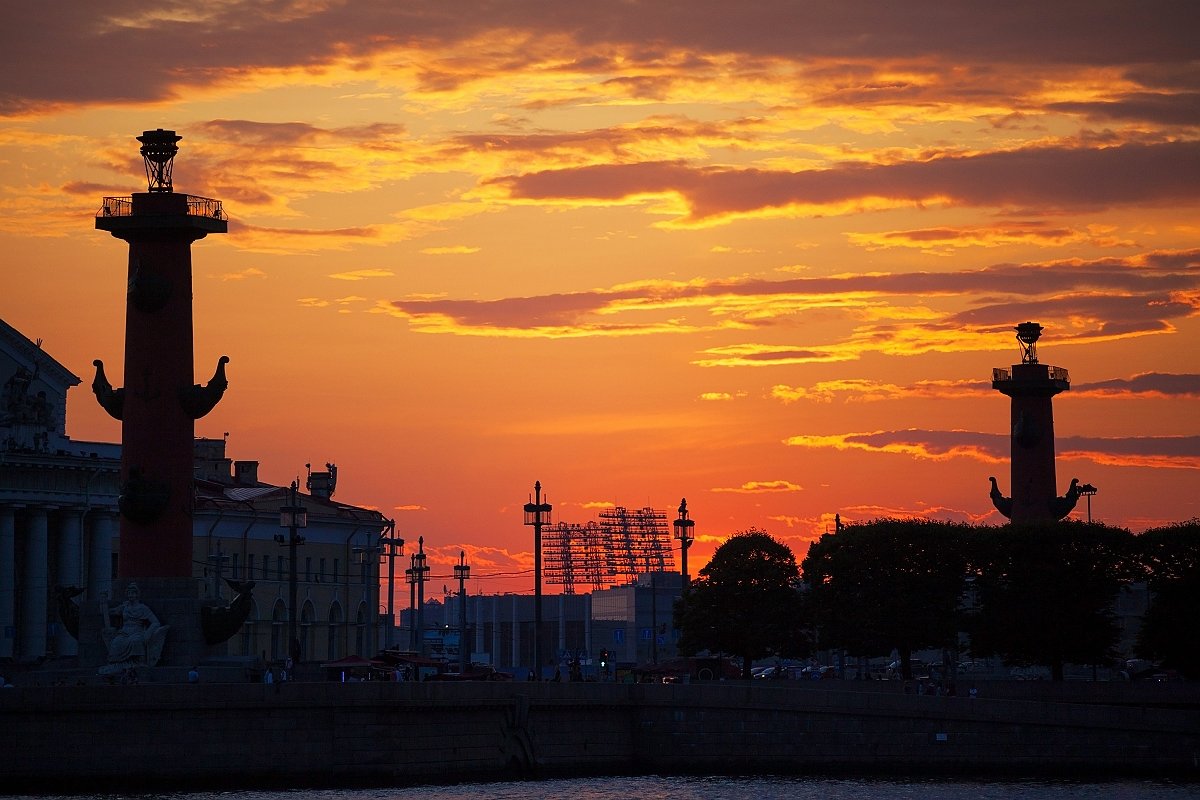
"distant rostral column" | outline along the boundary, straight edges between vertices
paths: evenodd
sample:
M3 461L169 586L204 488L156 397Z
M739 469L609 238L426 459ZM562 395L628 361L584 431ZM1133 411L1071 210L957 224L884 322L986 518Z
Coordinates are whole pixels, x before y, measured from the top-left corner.
M1066 496L1057 496L1052 399L1058 393L1069 390L1069 375L1066 369L1038 363L1035 345L1044 328L1035 322L1024 322L1015 328L1023 359L1009 369L993 368L993 388L1011 399L1010 424L1011 498L1001 494L995 477L990 477L992 502L1002 514L1018 524L1054 522L1068 515L1075 506L1079 496L1078 480L1073 478Z
M227 233L227 221L219 201L172 192L172 165L181 138L173 131L158 129L139 135L149 191L126 197L106 197L94 225L129 244L123 389L113 389L105 375L102 361L96 359L93 389L101 406L122 424L119 578L191 578L194 422L216 406L227 386L224 355L219 360L213 378L204 386L194 384L191 243L211 233Z

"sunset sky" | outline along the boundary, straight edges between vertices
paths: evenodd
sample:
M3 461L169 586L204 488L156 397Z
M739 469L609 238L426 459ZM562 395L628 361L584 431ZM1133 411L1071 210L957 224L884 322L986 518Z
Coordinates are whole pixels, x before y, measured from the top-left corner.
M66 1L8 4L0 30L0 316L85 380L69 394L68 433L74 439L119 441L120 431L90 396L91 360L102 357L115 384L122 376L126 246L92 224L102 197L146 190L136 134L162 126L181 134L175 190L223 200L230 230L193 246L197 380L228 354L229 393L196 434L228 438L231 458L261 461L260 477L281 485L328 461L339 465L338 500L382 510L411 543L423 534L437 583L466 549L474 592L529 591L533 540L520 509L540 479L558 521L586 523L605 505L675 509L685 496L696 525L693 574L728 535L756 525L789 544L798 556L834 522L900 515L995 524L988 475L1008 494L1008 399L991 389L991 369L1020 361L1012 326L1029 319L1045 325L1040 360L1070 369L1072 389L1055 400L1059 492L1075 476L1098 487L1092 516L1134 530L1200 516L1200 46L1194 2L611 2L393 2L389 0L216 0L205 2Z

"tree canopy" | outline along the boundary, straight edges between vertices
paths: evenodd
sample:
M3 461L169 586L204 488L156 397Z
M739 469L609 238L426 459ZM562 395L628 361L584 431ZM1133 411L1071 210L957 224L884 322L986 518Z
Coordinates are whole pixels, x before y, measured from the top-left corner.
M967 570L966 539L970 529L963 525L919 519L882 519L848 526L833 534L825 534L811 546L802 566L820 636L819 647L846 649L851 655L873 656L898 650L904 678L912 677L911 654L916 649L953 645L958 629L958 607Z
M1200 637L1195 636L1195 615L1200 606L1200 518L1186 522L1145 531L1137 539L1152 599L1137 636L1136 651L1144 658L1160 661L1163 667L1177 670L1188 680L1200 679Z
M734 535L718 548L711 559L675 606L675 625L681 631L680 652L692 655L702 650L739 656L743 664L743 677L749 679L753 660L774 656L804 655L808 652L803 607L798 585L799 571L792 551L762 530L752 529Z
M1049 664L1053 679L1061 681L1065 663L1098 664L1111 660L1119 634L1114 608L1121 586L1139 575L1132 533L1098 524L1066 521L1049 525L1007 526L982 533L980 541L975 607L969 629L973 655L1000 655L1010 664Z

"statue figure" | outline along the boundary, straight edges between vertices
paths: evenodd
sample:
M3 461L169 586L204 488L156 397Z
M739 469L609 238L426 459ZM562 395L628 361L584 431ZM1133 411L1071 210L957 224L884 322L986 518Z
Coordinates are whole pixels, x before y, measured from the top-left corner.
M154 666L159 661L169 626L162 625L150 608L141 602L139 587L133 581L126 588L126 600L117 606L104 609L102 636L108 651L108 665L100 669L100 674L114 674L136 665ZM120 616L120 628L113 627L112 616Z

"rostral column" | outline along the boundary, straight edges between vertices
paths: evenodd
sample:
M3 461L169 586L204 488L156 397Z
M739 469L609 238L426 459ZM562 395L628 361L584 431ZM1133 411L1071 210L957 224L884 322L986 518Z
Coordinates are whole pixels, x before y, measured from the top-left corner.
M220 201L173 192L171 176L180 135L159 128L139 135L149 191L126 197L105 197L94 225L128 243L128 283L123 388L115 389L108 383L101 360L95 360L96 376L92 386L98 400L109 414L122 422L119 578L190 578L192 574L192 527L194 422L214 408L227 386L224 367L229 358L221 356L212 379L204 386L194 384L191 244L211 233L226 233L228 226Z
M1022 363L1012 365L1010 369L993 368L993 389L1010 398L1010 473L1011 497L1002 496L995 477L991 477L991 499L997 510L1016 524L1043 524L1056 522L1065 517L1075 508L1080 492L1079 480L1073 478L1066 495L1057 496L1053 409L1052 398L1071 387L1067 369L1039 363L1035 346L1044 328L1036 322L1024 322L1015 327L1022 354Z

